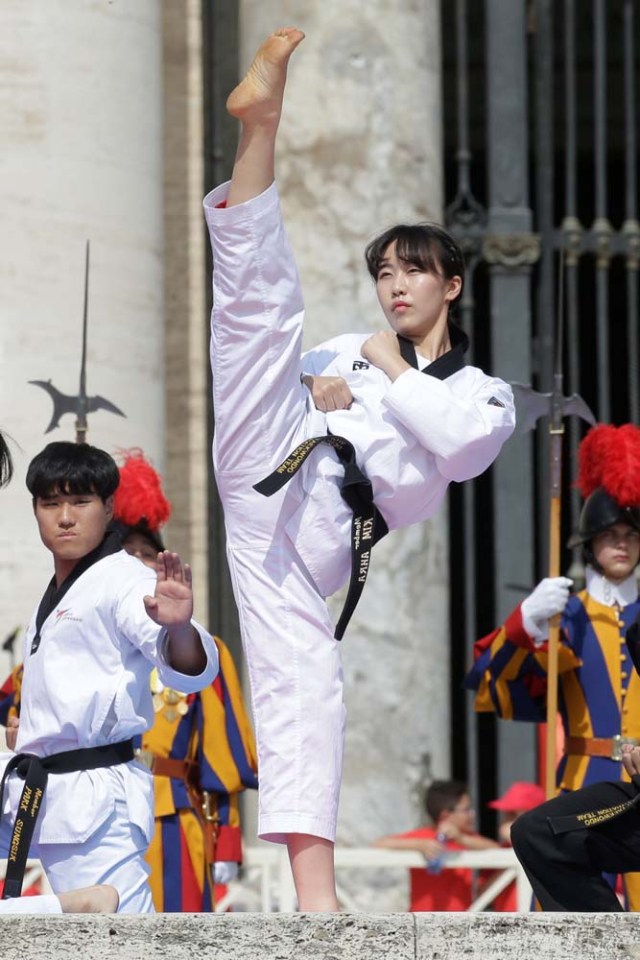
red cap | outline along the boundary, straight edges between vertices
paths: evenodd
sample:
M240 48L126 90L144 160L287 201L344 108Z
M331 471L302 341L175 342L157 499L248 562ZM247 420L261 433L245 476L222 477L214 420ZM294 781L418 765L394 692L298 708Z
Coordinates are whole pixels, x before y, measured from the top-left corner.
M545 792L541 786L528 782L517 782L512 784L502 796L486 805L491 808L504 811L523 812L530 810L544 802L546 798Z

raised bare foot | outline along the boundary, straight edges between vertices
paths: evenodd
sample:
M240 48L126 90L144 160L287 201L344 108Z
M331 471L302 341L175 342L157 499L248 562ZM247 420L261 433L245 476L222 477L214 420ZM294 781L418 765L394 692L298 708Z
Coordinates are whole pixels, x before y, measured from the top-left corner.
M278 122L281 112L288 62L293 51L304 38L304 33L294 27L285 27L277 30L261 44L245 77L231 93L227 101L227 109L230 114L245 123L261 123Z

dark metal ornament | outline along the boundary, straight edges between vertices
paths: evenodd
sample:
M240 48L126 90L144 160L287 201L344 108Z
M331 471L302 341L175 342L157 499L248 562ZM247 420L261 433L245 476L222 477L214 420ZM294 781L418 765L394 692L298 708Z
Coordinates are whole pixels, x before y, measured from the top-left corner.
M61 417L68 413L76 413L76 443L86 443L87 423L87 415L100 410L104 410L126 418L126 416L116 405L99 395L88 397L86 390L87 328L88 316L89 265L90 259L90 243L87 239L86 248L82 347L79 392L76 396L66 395L53 386L51 378L45 381L41 380L30 380L29 383L39 386L49 394L53 403L53 413L45 434L58 427Z

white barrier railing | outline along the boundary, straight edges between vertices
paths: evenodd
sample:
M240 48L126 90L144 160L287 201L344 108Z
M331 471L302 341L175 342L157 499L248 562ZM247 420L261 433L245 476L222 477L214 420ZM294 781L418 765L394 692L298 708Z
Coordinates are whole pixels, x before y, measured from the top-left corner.
M257 910L264 912L293 912L296 908L296 899L286 847L245 848L241 879L230 884L227 895L216 904L216 911L220 912L228 909ZM467 868L474 870L496 870L497 874L468 908L468 912L479 912L487 908L508 885L516 881L517 912L529 912L533 893L525 874L513 851L506 848L477 851L451 851L446 854L442 869ZM341 875L344 871L356 869L394 869L425 868L425 858L416 852L368 848L335 848L335 858L338 898L344 909L350 912L363 912L341 883Z
M31 859L27 861L22 890L27 890L31 888L36 889L38 893L47 894L52 892L46 875L39 860ZM0 881L4 881L7 861L0 859Z
M276 845L269 847L245 848L241 879L230 884L226 895L215 905L216 912L222 912L230 908L268 912L296 912L296 897L286 848ZM442 869L467 868L474 870L495 870L497 874L468 908L468 912L479 912L487 908L508 885L516 881L517 912L528 912L531 904L532 891L522 867L511 849L493 849L480 851L451 851L446 854ZM347 912L359 912L363 910L340 882L342 872L355 869L394 869L425 868L425 860L418 852L369 848L337 848L335 854L338 899ZM37 886L42 893L52 892L39 860L28 860L23 889ZM5 877L6 861L0 859L0 881Z

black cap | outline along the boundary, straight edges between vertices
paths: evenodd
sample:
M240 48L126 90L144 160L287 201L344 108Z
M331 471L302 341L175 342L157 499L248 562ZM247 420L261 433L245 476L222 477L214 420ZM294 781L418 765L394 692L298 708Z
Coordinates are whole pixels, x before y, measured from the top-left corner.
M640 506L632 506L622 507L604 488L600 487L591 493L584 503L579 520L578 531L569 538L568 547L572 548L590 541L593 537L616 524L627 524L640 531Z
M111 529L118 534L122 543L132 534L139 534L149 541L157 552L163 552L166 548L158 531L152 531L143 520L139 523L134 525L128 525L117 519L111 523Z

